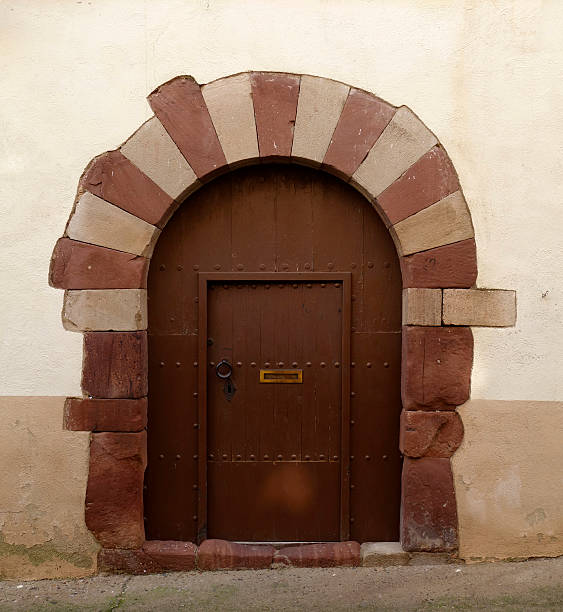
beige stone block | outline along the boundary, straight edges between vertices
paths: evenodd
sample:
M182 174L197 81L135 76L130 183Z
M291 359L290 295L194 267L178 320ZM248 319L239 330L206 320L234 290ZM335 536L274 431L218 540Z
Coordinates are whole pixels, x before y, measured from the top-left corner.
M63 311L63 324L66 329L72 331L132 331L143 330L147 328L147 302L145 289L111 289L107 290L70 290L65 292Z
M227 163L231 164L259 157L257 135L252 98L250 76L247 72L215 81L202 87L202 93L227 161Z
M361 565L365 567L383 567L408 565L410 558L410 554L402 549L400 542L365 542L360 546Z
M516 322L516 291L507 290L471 289L445 289L443 293L443 321L445 325L481 326L486 327L507 327L514 326Z
M417 288L408 288L403 289L402 304L402 325L435 326L440 326L442 318L442 289Z
M150 257L160 232L156 227L86 191L80 198L70 219L66 231L66 235L76 240L138 255Z
M154 182L173 199L181 199L185 197L199 185L196 175L160 122L157 117L152 117L139 128L120 148L122 154Z
M390 228L400 254L404 256L414 253L472 238L474 234L473 226L467 205L461 192L459 191L449 195L438 202L401 221Z
M352 183L358 184L363 192L374 198L380 194L438 142L436 138L411 110L406 107L400 107L372 148L363 162L352 177Z
M324 158L348 95L350 88L342 83L318 77L303 75L301 78L296 119L291 157L303 159L320 165Z

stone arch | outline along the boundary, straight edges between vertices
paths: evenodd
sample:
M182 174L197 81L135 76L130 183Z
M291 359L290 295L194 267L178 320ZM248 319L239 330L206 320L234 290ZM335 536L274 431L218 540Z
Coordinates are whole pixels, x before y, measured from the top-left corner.
M149 561L142 520L142 489L146 450L147 345L146 280L152 249L167 221L184 198L217 175L246 164L275 161L305 164L331 173L355 187L374 205L393 237L400 259L403 277L403 336L401 450L405 456L402 487L401 540L405 551L455 551L457 547L457 514L450 459L462 440L463 428L455 408L469 399L474 340L469 326L505 326L515 324L515 292L476 289L477 264L473 225L453 164L433 133L405 106L397 108L369 93L332 80L306 75L253 72L234 75L201 86L191 77L179 76L157 88L148 98L154 113L123 145L92 160L81 177L76 201L64 234L55 247L50 268L50 285L65 290L63 323L68 330L84 332L83 398L68 398L64 420L67 429L92 431L91 458L86 503L86 522L104 548L101 560L104 567L129 567L133 561L164 568L168 561Z

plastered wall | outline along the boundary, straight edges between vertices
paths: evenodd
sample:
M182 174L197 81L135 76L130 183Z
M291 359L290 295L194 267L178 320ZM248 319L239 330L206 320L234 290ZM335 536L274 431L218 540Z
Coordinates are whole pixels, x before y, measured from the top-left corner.
M62 293L46 285L50 253L68 218L80 174L92 156L120 145L151 113L144 97L157 85L178 74L191 74L201 83L244 70L270 70L323 75L373 92L395 105L408 104L436 134L454 162L472 214L477 239L480 287L517 289L518 321L513 329L475 329L475 358L472 383L472 400L461 412L466 428L464 444L454 459L460 519L462 553L472 557L563 553L563 525L552 519L549 545L522 546L519 536L533 496L545 495L547 507L562 507L561 493L532 452L537 439L545 460L556 468L563 458L557 435L540 436L560 424L563 405L562 263L563 241L562 87L559 80L563 64L563 4L556 0L378 0L286 0L282 2L255 0L95 0L6 0L0 4L2 90L0 96L2 134L0 160L0 315L0 394L6 396L63 396L80 394L81 335L64 331L60 319ZM20 454L11 458L11 469L30 476L36 506L54 517L60 509L39 485L44 475L38 466L48 459L50 439L62 457L87 452L87 435L55 431L62 420L62 400L49 404L49 435L37 447L37 464ZM14 403L4 397L0 433L8 443L46 437L42 399ZM23 530L7 526L5 516L17 508L31 525L35 519L31 506L3 495L13 476L0 466L0 534L13 544L33 545ZM87 468L83 461L80 469L64 462L60 469L71 475L73 494L64 500L70 523L83 534L83 497ZM493 485L512 491L516 460L526 474L508 520L502 510L481 511L494 506ZM526 527L532 539L546 531L539 521ZM73 573L95 571L84 565ZM48 530L37 538L49 541ZM507 452L489 453L500 446Z

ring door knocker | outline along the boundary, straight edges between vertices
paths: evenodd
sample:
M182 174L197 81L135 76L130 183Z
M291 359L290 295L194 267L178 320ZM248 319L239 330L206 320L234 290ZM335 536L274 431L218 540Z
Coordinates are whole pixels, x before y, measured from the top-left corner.
M224 380L224 393L227 401L231 401L232 397L233 397L236 390L234 383L231 378L232 374L232 366L227 360L223 359L217 364L215 369L217 377L222 380Z

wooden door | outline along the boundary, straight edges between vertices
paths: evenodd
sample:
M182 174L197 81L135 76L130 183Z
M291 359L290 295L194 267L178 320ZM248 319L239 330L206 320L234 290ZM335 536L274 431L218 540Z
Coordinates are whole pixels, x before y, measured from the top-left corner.
M345 491L336 496L336 485L329 475L334 459L327 459L323 468L331 501L325 504L326 522L316 535L305 531L306 520L293 517L294 525L285 525L286 532L277 531L283 510L263 511L258 539L340 539L348 532L350 538L362 541L398 541L401 459L398 447L400 396L401 321L401 278L398 258L388 231L368 201L347 184L318 170L290 165L264 164L236 170L207 184L185 201L162 232L152 259L148 279L149 313L149 396L148 463L145 480L146 538L195 541L214 533L230 537L224 527L231 519L230 529L245 528L243 517L227 519L232 509L213 497L228 494L217 484L225 480L213 470L237 470L244 451L232 453L223 468L222 460L209 463L201 440L210 441L217 432L210 420L209 438L204 437L202 414L207 412L206 391L214 393L211 362L221 358L214 343L204 363L200 358L201 331L200 278L203 274L349 274L351 279L350 362L345 372L350 376L348 434L338 434L348 444L349 478ZM290 458L303 443L287 425L278 444L283 466L293 464L286 469L305 470L304 461ZM260 302L249 304L235 317L232 329L244 343L266 322L244 319L251 308L258 308ZM243 296L266 294L264 286L237 288L230 282L216 294L231 295L233 312L241 308ZM257 346L245 348L245 360L233 353L235 380L242 375L235 362L259 361ZM310 319L321 326L330 304L321 300L308 306L313 310ZM297 341L290 328L300 322L287 320L274 328L287 343ZM216 301L210 296L209 311L210 336L227 333L217 328ZM298 316L287 305L260 306L282 317ZM235 430L239 443L251 446L260 425L254 425L254 435ZM271 355L271 363L303 360L286 350L283 356ZM241 403L246 383L240 383L229 409ZM299 390L266 389L263 384L258 393L298 394ZM311 300L325 291L314 281L308 295ZM283 290L276 285L278 300L292 295L286 282ZM212 397L209 406L210 416L223 409ZM335 532L335 521L347 515L347 524ZM341 332L327 329L324 336L331 342ZM349 496L349 514L340 511L345 496ZM301 281L294 277L298 292L307 293ZM263 417L256 407L262 400L252 403L258 419ZM303 403L306 399L307 383L302 383ZM205 388L201 386L203 367L205 371ZM335 381L318 389L325 392ZM201 464L209 468L209 481ZM252 417L245 413L246 424Z
M239 280L229 282L229 277L200 285L207 294L207 323L199 326L206 329L207 365L207 433L202 443L207 445L207 537L243 541L335 541L348 538L348 441L350 289L349 275L283 274L273 275L233 275Z

